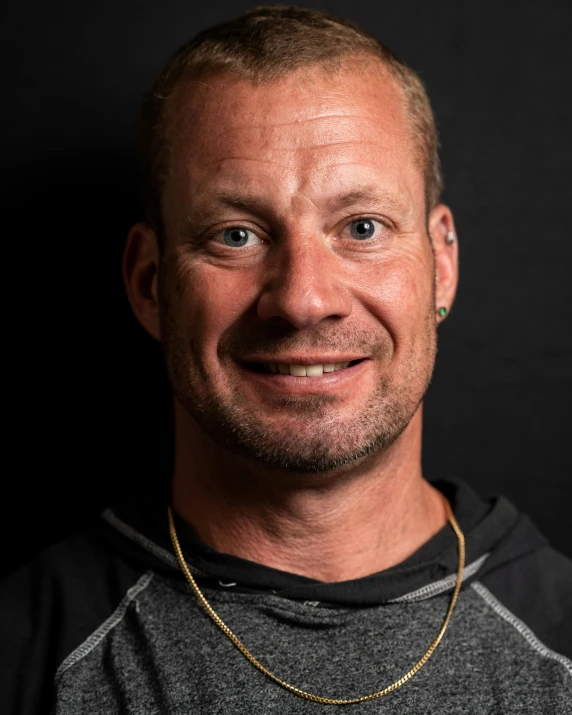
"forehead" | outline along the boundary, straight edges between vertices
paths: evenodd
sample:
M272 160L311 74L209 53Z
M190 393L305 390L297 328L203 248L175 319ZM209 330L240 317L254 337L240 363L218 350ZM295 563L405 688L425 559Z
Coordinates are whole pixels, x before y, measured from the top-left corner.
M271 187L293 194L304 187L309 193L346 190L350 175L360 174L361 182L387 184L380 189L408 190L411 181L419 183L420 174L400 91L395 80L383 66L346 67L333 74L317 68L300 70L284 78L259 85L227 75L218 75L182 83L171 100L168 126L169 144L169 169L166 193L190 192L194 197L222 187L258 190Z

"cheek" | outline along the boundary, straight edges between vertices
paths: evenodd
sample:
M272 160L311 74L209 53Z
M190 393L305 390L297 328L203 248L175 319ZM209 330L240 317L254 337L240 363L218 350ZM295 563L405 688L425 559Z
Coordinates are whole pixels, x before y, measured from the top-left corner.
M239 271L224 271L209 264L180 260L172 272L173 284L169 293L171 302L170 311L174 312L180 328L188 337L190 342L202 353L215 354L221 335L232 325L240 319L256 299L253 277Z
M359 273L355 277L355 284L360 287L356 294L358 301L385 326L392 336L397 348L404 342L412 343L424 333L420 328L427 322L428 312L432 310L432 303L434 276L430 251L412 253L404 252L381 261L375 265L361 266Z

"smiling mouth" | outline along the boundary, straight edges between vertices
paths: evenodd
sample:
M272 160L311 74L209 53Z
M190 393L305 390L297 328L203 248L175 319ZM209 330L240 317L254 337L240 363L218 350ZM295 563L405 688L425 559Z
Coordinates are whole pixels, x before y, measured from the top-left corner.
M261 363L249 362L245 363L246 368L257 373L272 375L288 375L296 377L317 377L356 365L363 361L363 358L351 361L334 363L322 363L310 365L295 364Z

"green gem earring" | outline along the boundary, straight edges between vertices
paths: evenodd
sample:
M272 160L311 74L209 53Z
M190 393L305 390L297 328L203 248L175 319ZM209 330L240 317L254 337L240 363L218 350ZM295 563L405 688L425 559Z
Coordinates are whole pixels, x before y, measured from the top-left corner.
M445 307L441 307L440 309L439 307L438 313L441 317L445 317L447 314L447 308Z

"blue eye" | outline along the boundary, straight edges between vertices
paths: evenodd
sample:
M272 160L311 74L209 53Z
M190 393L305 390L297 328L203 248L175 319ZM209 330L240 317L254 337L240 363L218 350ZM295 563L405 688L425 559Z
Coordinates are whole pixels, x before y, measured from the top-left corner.
M375 233L376 228L374 220L363 218L353 221L350 225L350 232L353 238L360 240L370 239Z
M224 243L231 247L242 247L246 245L248 241L250 232L244 228L234 227L224 231L223 236Z

